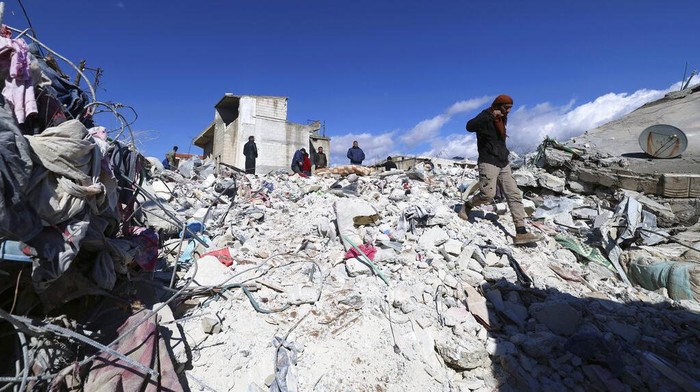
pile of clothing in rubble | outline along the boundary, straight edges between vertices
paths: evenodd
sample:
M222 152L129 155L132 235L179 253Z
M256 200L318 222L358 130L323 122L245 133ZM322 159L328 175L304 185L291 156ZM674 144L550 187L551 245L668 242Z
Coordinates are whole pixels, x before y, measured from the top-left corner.
M94 98L69 81L50 55L44 56L40 47L34 44L29 45L21 38L12 39L9 29L3 28L1 32L0 69L3 75L2 102L0 109L0 172L2 176L0 204L0 235L3 253L0 269L12 268L11 263L32 263L32 286L47 311L85 293L111 289L115 283L117 273L124 273L129 264L136 263L142 268L151 268L157 257L157 234L144 228L122 224L134 211L134 182L139 180L142 159L132 147L109 138L104 127L95 126L93 119Z

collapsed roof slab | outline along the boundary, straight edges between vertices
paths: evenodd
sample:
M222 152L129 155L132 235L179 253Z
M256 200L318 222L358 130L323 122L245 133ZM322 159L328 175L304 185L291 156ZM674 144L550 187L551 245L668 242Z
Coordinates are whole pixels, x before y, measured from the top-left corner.
M574 147L582 147L590 153L595 152L625 158L629 164L625 169L631 173L643 175L650 174L654 175L673 174L700 174L700 109L700 84L681 91L668 93L663 98L646 104L618 120L607 123L565 143ZM679 157L667 159L652 158L640 148L639 137L646 127L658 124L667 124L678 128L686 135L688 142L687 148Z

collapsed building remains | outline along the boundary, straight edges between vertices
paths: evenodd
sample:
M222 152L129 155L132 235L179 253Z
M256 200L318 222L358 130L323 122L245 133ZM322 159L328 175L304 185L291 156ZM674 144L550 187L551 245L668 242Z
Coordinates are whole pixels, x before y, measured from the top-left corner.
M532 247L512 247L512 223L502 202L473 210L465 223L454 212L478 174L470 165L435 165L419 160L403 171L328 170L310 178L289 175L287 168L249 176L220 165L226 153L207 143L215 159L181 161L178 172L149 166L132 144L121 140L129 126L111 133L95 124L93 107L104 107L121 119L117 108L98 102L64 77L37 51L26 51L21 38L7 39L6 59L27 55L24 77L12 82L35 95L36 108L8 98L2 109L2 182L0 290L3 294L0 309L0 389L109 391L130 390L274 391L405 390L438 391L547 390L698 391L700 347L700 230L696 211L668 207L666 199L612 185L576 181L572 168L605 165L614 158L577 146L545 140L537 153L523 158L516 173L534 228L546 235L547 240ZM222 124L233 124L236 118L222 116ZM222 102L239 102L237 97L225 97Z

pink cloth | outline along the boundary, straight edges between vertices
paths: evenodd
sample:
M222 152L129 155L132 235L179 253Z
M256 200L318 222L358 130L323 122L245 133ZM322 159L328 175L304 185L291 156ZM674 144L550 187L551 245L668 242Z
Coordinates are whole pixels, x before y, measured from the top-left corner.
M369 244L362 244L357 247L369 258L372 262L376 253L376 249L373 245ZM344 259L354 258L362 255L353 247L346 252Z
M138 249L133 258L144 271L152 271L154 270L158 260L159 242L159 237L157 232L150 228L136 227L131 227L129 239L135 244Z
M9 73L6 79L2 94L14 112L17 121L20 125L25 122L27 116L38 112L33 83L29 67L28 47L24 40L20 39L15 40L4 38L0 38L0 67L4 68L9 67Z
M228 267L234 264L234 260L231 255L228 247L214 250L201 255L204 256L208 256L208 255L216 257L221 263Z

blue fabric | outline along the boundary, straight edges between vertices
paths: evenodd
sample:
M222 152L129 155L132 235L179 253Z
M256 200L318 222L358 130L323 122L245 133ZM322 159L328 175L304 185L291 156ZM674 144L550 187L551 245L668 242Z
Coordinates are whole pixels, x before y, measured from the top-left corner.
M353 164L362 164L362 161L365 159L365 155L362 149L358 147L352 147L348 150L347 154L347 158L350 159L350 163Z
M303 153L301 150L297 150L294 155L292 161L292 167L294 167L296 165L300 167L302 166L303 162Z
M0 260L15 261L32 262L31 258L22 252L20 244L18 241L5 240L5 241L0 242Z
M83 113L86 105L91 101L89 95L73 84L64 78L55 70L48 65L41 57L36 43L29 44L29 49L36 59L40 67L42 73L46 75L51 81L51 85L42 89L41 93L36 95L45 94L56 98L62 104L62 108L66 118L75 119L79 119L88 129L94 125L91 118L84 118ZM56 114L49 112L50 120L56 119ZM44 126L55 125L59 124L44 124Z

